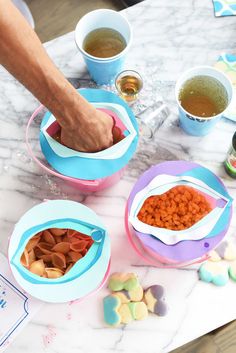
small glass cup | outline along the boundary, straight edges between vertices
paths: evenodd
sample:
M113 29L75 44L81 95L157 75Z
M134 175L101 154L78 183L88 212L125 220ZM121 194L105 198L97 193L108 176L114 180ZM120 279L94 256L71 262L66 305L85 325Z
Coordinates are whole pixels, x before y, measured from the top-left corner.
M161 100L157 100L152 106L148 107L143 111L135 116L138 122L140 131L140 135L146 139L151 140L154 136L157 131L163 124L167 118L170 114L170 111L166 104Z
M143 86L143 82L142 78L139 73L133 70L125 70L118 74L118 75L115 80L115 85L117 90L119 94L125 101L129 103L134 101L137 99L138 95L141 90Z

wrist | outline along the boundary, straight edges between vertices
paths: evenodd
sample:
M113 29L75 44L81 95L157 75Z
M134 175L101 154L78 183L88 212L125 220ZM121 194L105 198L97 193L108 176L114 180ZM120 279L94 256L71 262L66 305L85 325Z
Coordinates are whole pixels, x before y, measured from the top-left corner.
M77 108L80 107L80 98L82 98L70 83L63 77L63 78L60 82L50 83L51 86L49 90L50 94L45 105L48 106L47 107L56 118L59 124L63 127L71 128L74 126L75 120L74 116L77 109L77 121L80 114L80 109Z

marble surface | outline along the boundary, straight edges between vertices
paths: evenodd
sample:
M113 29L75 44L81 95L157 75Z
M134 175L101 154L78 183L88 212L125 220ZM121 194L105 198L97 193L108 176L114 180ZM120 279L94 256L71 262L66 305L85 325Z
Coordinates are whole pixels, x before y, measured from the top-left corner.
M134 40L127 59L127 68L134 68L143 74L145 83L144 89L139 101L135 105L134 109L137 113L162 96L171 110L171 114L161 126L156 135L154 140L147 143L142 139L137 153L130 163L122 180L112 188L93 195L83 195L44 173L28 157L25 144L25 130L27 121L31 113L39 104L31 95L4 70L0 70L0 189L0 227L1 231L0 248L6 254L8 238L19 217L31 207L45 199L66 198L84 202L99 214L108 227L112 242L112 271L136 271L143 285L158 283L166 287L170 313L164 319L151 316L146 321L133 323L125 327L110 329L105 326L102 319L102 298L108 293L106 288L81 303L54 305L45 304L42 309L8 349L9 353L68 352L72 353L101 352L154 353L167 352L236 318L235 298L236 292L236 284L231 282L221 289L199 281L195 267L180 270L156 269L141 262L127 242L123 222L125 203L133 184L139 175L150 166L161 161L181 159L198 162L207 167L222 178L232 197L236 198L236 183L225 174L222 164L236 126L233 122L222 120L211 134L205 137L188 137L178 126L177 111L174 99L174 82L181 72L195 65L214 64L221 52L235 53L236 41L236 24L235 17L215 18L211 0L174 0L170 1L148 0L126 10L125 13L133 26ZM79 77L84 79L83 84L89 85L86 69L74 43L73 32L45 44L48 53L67 77ZM227 236L232 237L236 235L236 221L234 216ZM38 130L36 125L32 130L36 147Z

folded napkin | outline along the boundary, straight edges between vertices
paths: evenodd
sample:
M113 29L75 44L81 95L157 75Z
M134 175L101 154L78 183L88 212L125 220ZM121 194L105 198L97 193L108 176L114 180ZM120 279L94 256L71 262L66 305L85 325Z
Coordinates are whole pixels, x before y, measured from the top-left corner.
M217 17L225 16L229 16L236 15L236 0L213 0L214 10L216 18Z
M1 353L6 349L16 336L24 327L42 306L42 302L35 299L26 294L17 284L14 279L10 270L9 264L7 259L4 255L0 253L0 353Z
M226 74L226 75L231 81L233 85L234 89L234 96L233 101L229 108L225 114L225 117L231 120L236 121L236 55L227 54L223 53L218 59L217 64L216 62L215 67Z

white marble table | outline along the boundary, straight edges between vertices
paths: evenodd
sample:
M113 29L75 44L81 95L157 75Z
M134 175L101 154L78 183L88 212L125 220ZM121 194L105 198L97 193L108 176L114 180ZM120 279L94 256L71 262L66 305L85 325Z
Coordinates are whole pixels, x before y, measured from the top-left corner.
M68 198L83 202L97 211L107 225L112 241L112 271L134 271L138 273L143 284L159 283L165 286L170 309L167 317L163 318L150 317L142 322L136 322L125 327L114 329L107 328L103 323L101 299L108 293L105 288L97 294L81 303L74 304L52 305L45 304L42 309L8 349L8 353L40 353L44 352L71 353L101 352L150 353L167 352L236 318L235 296L236 292L236 284L231 282L222 288L199 282L196 269L170 270L162 270L151 267L141 262L127 242L123 222L125 202L135 180L150 165L166 160L183 159L198 162L207 167L221 177L227 186L232 197L236 197L236 183L225 174L222 164L236 125L229 121L222 120L212 134L202 138L187 136L179 129L173 91L174 83L180 72L195 65L204 64L213 64L222 51L234 53L236 45L236 17L214 18L212 0L174 0L170 1L148 0L125 11L134 29L134 41L127 60L127 67L136 69L144 74L145 87L141 102L137 103L135 109L140 110L158 95L162 95L170 107L172 114L164 123L156 134L155 141L145 145L142 140L138 152L131 162L122 181L112 188L94 195L84 196L43 173L28 157L24 140L26 123L32 111L38 106L38 102L7 73L1 68L0 75L0 117L1 121L0 138L0 227L1 231L0 248L6 254L7 246L7 239L20 216L31 207L45 199ZM74 43L73 32L45 44L49 54L67 77L87 77L86 70ZM236 236L236 221L234 217L229 232L229 236ZM123 255L123 247L128 247L127 255Z

